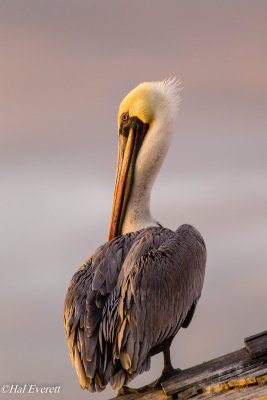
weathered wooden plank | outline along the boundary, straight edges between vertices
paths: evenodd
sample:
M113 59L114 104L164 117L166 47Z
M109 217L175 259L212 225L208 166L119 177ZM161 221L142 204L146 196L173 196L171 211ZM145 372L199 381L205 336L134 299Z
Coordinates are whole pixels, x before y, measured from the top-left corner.
M241 389L252 386L255 388L256 385L263 385L267 383L267 375L262 376L262 372L267 373L267 367L266 365L265 371L259 370L253 374L254 376L250 375L244 376L240 376L236 379L227 380L221 383L213 384L209 386L203 387L202 390L204 394L215 393L223 392L235 389ZM266 390L267 392L267 388L266 386Z
M120 396L115 399L119 400L156 400L171 399L175 398L181 400L198 400L216 398L216 400L267 400L267 353L266 344L267 332L263 332L245 339L246 346L248 345L250 351L244 348L226 355L217 358L194 367L184 370L162 383L162 390L154 390L148 387L143 393Z
M209 381L214 380L220 381L224 379L227 379L232 376L236 376L251 369L255 368L265 362L260 358L256 359L252 359L244 349L242 349L237 351L202 364L198 366L185 370L162 383L163 390L168 395L181 392L195 385L197 386Z
M234 352L224 357L220 357L192 368L183 371L169 380L175 379L175 385L172 391L166 392L167 381L162 384L165 391L148 389L145 393L131 394L119 397L120 400L151 400L172 399L172 394L179 394L178 398L183 399L188 399L192 398L198 400L200 396L204 395L208 398L212 397L225 390L230 391L246 387L246 386L266 383L265 378L261 377L267 375L267 358L255 360L250 358L244 349ZM222 365L223 359L228 361L233 360L239 365L234 367L230 365L228 369L226 365L218 369L218 365ZM266 389L262 389L263 394L267 389L266 385ZM243 363L248 360L250 364Z
M244 339L245 347L251 357L256 358L262 356L262 355L267 353L267 330L256 335L254 335Z
M197 397L192 398L192 400L208 400L212 399L221 400L267 400L267 386L265 385L260 385L252 386L253 385L243 388L225 391L221 391L220 393L210 392L212 393L203 393L202 395L198 395ZM179 395L178 398L179 400Z
M144 400L172 400L172 396L166 396L164 392L161 390L160 389L156 390L151 389L147 389L145 392L141 393L134 394L122 395L118 397L115 397L109 400L133 400L137 399Z
M252 379L256 379L257 383L259 383L258 380L260 377L267 376L267 359L266 362L265 366L260 365L256 368L250 369L252 370L241 372L243 373L238 374L237 379L239 380L243 379L247 380ZM221 381L221 383L229 380L231 377L233 381L236 377L232 375L232 376L228 378L224 381Z
M215 378L223 374L224 376L228 372L232 372L236 369L233 368L233 364L240 363L243 359L245 355L249 358L247 354L244 354L244 350L240 350L229 354L224 357L220 357L210 361L202 364L182 371L178 374L162 383L162 387L166 394L170 394L179 392L188 389L191 385L196 385L203 382L209 378L210 379Z

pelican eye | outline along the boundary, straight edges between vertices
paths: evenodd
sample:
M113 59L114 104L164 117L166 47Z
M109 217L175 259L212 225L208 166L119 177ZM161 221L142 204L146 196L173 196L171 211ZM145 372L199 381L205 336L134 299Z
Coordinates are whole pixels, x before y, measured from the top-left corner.
M123 124L124 122L124 124L128 122L130 118L128 112L127 113L123 113L121 116L121 120Z

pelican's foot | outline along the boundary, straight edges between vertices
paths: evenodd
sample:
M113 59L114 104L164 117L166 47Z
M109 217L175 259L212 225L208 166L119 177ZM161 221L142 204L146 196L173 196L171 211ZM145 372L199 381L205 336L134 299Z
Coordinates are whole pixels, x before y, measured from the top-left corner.
M181 369L179 368L173 369L175 368L167 368L162 371L162 375L156 380L147 386L154 388L152 389L161 389L161 383L168 379L169 378L180 373L181 371Z
M123 386L119 389L117 393L117 397L124 395L132 394L136 394L144 392L148 387L146 384L145 386L138 388L131 388L127 386Z

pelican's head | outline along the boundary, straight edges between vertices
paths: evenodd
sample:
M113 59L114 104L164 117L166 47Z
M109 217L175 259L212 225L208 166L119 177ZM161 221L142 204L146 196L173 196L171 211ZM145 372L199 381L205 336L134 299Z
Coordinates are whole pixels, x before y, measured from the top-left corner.
M126 233L129 229L125 229L125 217L128 213L129 209L129 201L134 202L139 202L140 213L147 205L147 196L150 196L150 191L155 177L161 165L169 146L173 132L178 106L180 99L180 83L174 78L159 82L148 82L142 83L132 90L124 99L119 107L118 120L119 146L118 153L117 170L112 212L109 233L109 240L122 233ZM143 198L144 207L140 206Z

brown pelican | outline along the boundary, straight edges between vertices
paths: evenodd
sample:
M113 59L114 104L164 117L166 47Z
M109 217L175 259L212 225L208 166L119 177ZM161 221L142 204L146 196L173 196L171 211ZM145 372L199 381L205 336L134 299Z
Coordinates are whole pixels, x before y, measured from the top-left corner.
M203 286L206 258L205 242L199 232L192 225L181 225L175 232L163 227L150 216L150 193L154 180L167 152L173 134L179 98L179 85L174 78L166 81L143 83L138 86L127 95L120 105L118 118L119 144L115 188L108 242L98 248L73 276L65 298L64 313L65 327L71 359L77 373L81 387L93 392L103 390L109 382L113 389L120 389L135 377L150 368L151 356L163 351L164 357L164 366L161 377L157 380L157 384L175 372L170 359L170 345L175 335L181 327L186 328L190 323Z

